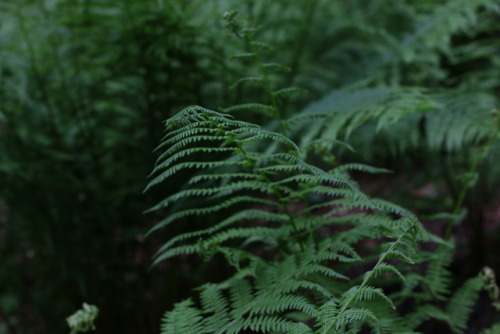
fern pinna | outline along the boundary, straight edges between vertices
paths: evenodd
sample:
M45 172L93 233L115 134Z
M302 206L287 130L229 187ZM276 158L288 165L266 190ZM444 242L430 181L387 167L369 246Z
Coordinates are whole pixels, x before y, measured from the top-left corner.
M180 234L167 241L157 253L155 263L180 254L199 254L208 260L216 253L222 254L235 269L235 275L221 283L201 286L199 302L192 299L177 304L173 311L167 312L161 333L229 333L252 332L275 333L340 333L355 332L367 325L375 333L397 329L410 331L399 322L394 303L380 287L379 282L405 282L405 264L412 264L416 242L425 237L426 233L411 213L393 204L365 196L345 171L350 168L367 170L371 168L356 164L342 166L325 171L304 161L296 145L282 135L265 130L254 124L234 120L230 116L193 105L167 121L168 132L159 148L162 152L148 188L165 181L186 169L196 170L184 189L158 203L152 210L171 208L169 215L155 226L154 230L179 222L188 222L191 218L203 215L206 227Z

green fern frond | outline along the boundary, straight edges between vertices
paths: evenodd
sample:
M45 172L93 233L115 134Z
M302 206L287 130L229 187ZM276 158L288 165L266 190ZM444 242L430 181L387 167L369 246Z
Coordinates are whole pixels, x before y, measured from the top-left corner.
M149 234L157 229L162 228L179 219L184 218L190 216L196 216L214 213L221 210L229 208L234 205L241 204L239 203L247 202L256 204L275 205L274 201L269 201L262 199L255 198L246 196L238 196L226 200L221 203L218 203L212 206L208 207L192 209L188 209L176 212L170 215L166 218L157 223L148 233Z
M275 316L268 316L264 315L264 316L255 317L250 319L244 319L239 323L228 329L227 328L227 333L239 333L242 331L249 329L256 332L267 333L271 332L280 333L287 333L294 328L296 324L294 322L284 319L286 318ZM224 332L216 332L221 334Z
M173 311L166 312L162 320L161 330L161 334L172 334L195 333L208 333L205 329L203 322L203 318L201 314L201 311L194 307L193 308L194 302L190 299L188 299L175 305Z
M236 148L224 147L213 148L207 147L198 147L196 148L192 148L188 150L184 150L176 153L171 156L160 164L156 166L151 174L152 175L156 173L160 170L172 164L178 160L192 154L200 153L213 154L219 153L224 152L222 153L234 152Z
M313 330L309 327L306 325L302 323L296 323L289 332L288 334L314 334Z
M345 333L346 329L345 328L352 324L359 326L359 324L366 324L373 328L374 333L381 333L382 329L381 324L379 320L373 312L369 310L361 308L350 308L344 312L339 316L335 317L336 321L333 333ZM321 333L325 334L332 333L329 326Z
M483 282L481 278L477 277L473 277L465 282L453 295L449 301L445 311L449 316L451 325L455 333L465 333L469 317L477 300L479 292L483 287Z
M406 280L402 273L397 269L394 265L386 263L380 263L375 270L374 275L375 278L381 275L389 274L390 275L395 275L402 283L406 284ZM390 255L387 256L389 257L396 256L409 262L413 262L411 258L401 252L397 251L392 251ZM367 274L370 273L369 271Z
M304 161L297 146L285 136L268 131L203 108L189 107L171 122L167 122L169 131L174 131L175 135L165 137L169 144L161 148L166 151L159 159L153 184L167 180L183 170L192 169L197 172L187 181L185 188L169 196L152 209L167 208L176 205L175 211L155 226L154 230L184 219L216 214L218 218L207 221L202 228L174 236L162 246L156 255L154 264L180 254L198 254L207 260L217 253L222 253L238 271L235 277L221 284L204 285L201 290L201 311L207 331L213 333L237 333L244 330L284 332L297 328L297 324L280 315L297 311L327 331L335 329L344 332L359 330L365 324L380 332L383 316L378 317L366 306L394 308L393 301L379 288L373 286L378 279L388 274L405 281L404 273L389 262L395 260L411 263L417 240L424 240L425 234L412 213L388 202L367 197L345 171L351 169L381 172L368 166L354 164L325 171ZM349 289L350 276L345 271L367 263L373 258L363 259L355 246L364 240L383 239L395 239L379 247L379 261L362 277L355 277L361 284ZM273 254L268 263L245 249L257 243L269 250L280 249L283 254L279 262ZM324 309L318 306L328 302L338 305L334 318L323 319ZM190 141L191 137L200 137L196 130L198 125L203 129L215 129L213 141L205 136L201 140ZM320 228L334 229L343 226L333 237L325 238L315 235ZM260 148L272 141L280 143L279 149L271 153L261 153ZM321 197L320 203L313 205L304 205L313 197ZM221 161L215 152L231 154ZM208 153L208 159L200 161L196 155ZM184 136L178 128L188 127L189 135ZM387 314L386 324L396 316ZM240 272L246 272L250 276L236 277ZM231 149L218 152L217 148ZM182 151L182 158L175 155ZM206 146L206 150L195 149Z
M301 134L301 147L308 146L317 139L335 139L352 138L349 143L362 148L377 137L384 138L392 153L398 153L425 143L430 150L444 149L453 151L465 145L476 143L490 136L496 130L489 113L499 102L492 94L458 90L443 91L442 93L432 94L417 88L398 88L376 87L354 90L336 91L307 107L300 115L317 114L330 114L327 122L314 121L302 126L295 127L293 131Z
M308 291L318 291L327 297L332 298L330 293L323 294L324 288L308 279L309 275L309 269L316 263L321 263L323 259L336 257L333 255L325 256L324 252L332 252L325 244L321 250L312 251L316 248L310 244L308 248L308 254L301 254L301 260L288 257L283 263L267 264L258 259L253 270L253 285L247 278L236 277L217 285L213 284L208 284L201 287L201 313L204 317L203 324L206 333L238 333L247 329L263 332L270 332L287 333L298 324L277 315L290 311L298 311L313 319L318 316L318 309L303 292ZM225 297L224 290L229 290L229 298ZM165 330L164 334L171 333ZM173 313L168 314L173 317ZM329 277L328 273L325 277Z
M222 294L221 290L218 285L212 284L207 284L199 288L201 290L200 297L201 303L203 310L203 314L210 314L210 317L205 317L204 322L205 330L210 333L214 333L220 328L225 326L230 320L228 309L229 305L226 299Z
M451 275L448 268L452 260L452 248L446 247L440 247L437 251L433 253L431 260L424 278L424 283L428 288L431 291L432 297L438 300L445 300L450 291Z
M384 301L393 308L395 308L393 303L384 293L382 289L368 286L359 287L355 286L349 290L344 293L342 297L344 301L349 301L352 303L356 303L362 301L367 301L379 298ZM371 275L371 272L366 273Z
M251 315L260 313L265 314L270 314L278 312L281 312L293 309L305 313L311 317L315 317L317 313L316 307L310 303L308 299L302 296L290 295L282 295L278 294L272 298L272 296L266 301L261 302L253 307L249 314Z

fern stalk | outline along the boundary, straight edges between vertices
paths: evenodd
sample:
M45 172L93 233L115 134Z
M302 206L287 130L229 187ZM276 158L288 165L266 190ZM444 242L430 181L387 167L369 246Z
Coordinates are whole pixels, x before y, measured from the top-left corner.
M253 160L251 160L249 155L240 141L236 140L235 143L238 148L241 152L247 159L247 162L252 169L258 170L258 169ZM293 215L288 208L287 203L285 203L282 205L286 215L288 216L293 232L295 233L299 232L294 218ZM273 188L279 203L285 197L276 185L274 185ZM267 182L272 183L267 174L259 170L259 176ZM298 240L301 251L304 251L304 243L300 240Z
M286 136L287 132L284 122L283 123L281 112L278 103L277 99L274 95L269 82L269 71L264 65L260 52L257 46L252 43L250 43L252 50L256 55L257 60L258 64L261 69L263 76L263 80L264 86L266 93L270 99L272 108L274 112L274 116L279 123L280 127L281 133Z

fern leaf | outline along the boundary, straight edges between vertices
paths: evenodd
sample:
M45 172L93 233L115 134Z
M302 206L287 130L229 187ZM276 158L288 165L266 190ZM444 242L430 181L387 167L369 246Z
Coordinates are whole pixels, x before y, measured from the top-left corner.
M202 319L201 311L193 307L193 302L190 298L184 301L175 305L173 310L169 312L166 312L163 318L160 333L163 334L172 334L195 333L208 333L205 329Z
M205 331L209 333L214 333L227 324L230 320L228 308L228 304L226 298L222 294L221 290L217 285L213 284L207 284L202 286L200 296L202 306L204 314L210 314L211 316L205 318L203 323Z
M451 281L451 274L448 269L449 265L451 264L452 256L451 248L447 247L440 247L437 252L435 252L433 257L427 269L427 272L424 278L424 282L428 287L432 293L433 297L439 300L445 300L447 295L449 294L449 288Z
M352 301L353 303L361 301L365 301L372 300L378 298L384 301L393 308L395 307L392 301L384 294L382 289L378 288L374 288L369 286L357 287L357 286L350 289L342 296L344 300Z
M477 276L466 281L454 294L449 301L445 312L450 316L450 323L455 333L464 333L467 328L467 323L473 307L478 297L479 292L483 287L483 280Z

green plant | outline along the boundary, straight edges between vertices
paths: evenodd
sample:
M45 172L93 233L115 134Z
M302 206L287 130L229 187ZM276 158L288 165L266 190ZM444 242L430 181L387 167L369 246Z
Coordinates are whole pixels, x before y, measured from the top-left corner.
M308 332L326 333L359 330L365 322L376 332L414 330L429 317L436 318L449 324L455 333L462 333L478 292L484 287L481 278L470 279L452 297L443 311L435 303L448 300L450 275L447 269L451 258L451 246L425 232L411 213L385 201L367 197L344 172L349 169L378 171L363 165L349 164L324 171L305 162L294 144L282 135L264 130L253 124L233 120L226 115L198 107L189 107L167 122L168 133L159 148L164 150L154 171L158 175L151 181L150 187L174 177L184 169L201 170L188 181L186 188L160 202L152 210L173 207L173 212L155 226L154 230L182 221L188 222L201 215L204 224L194 231L181 234L169 240L158 252L155 263L183 254L197 254L208 260L221 253L237 272L232 277L219 284L207 284L200 288L201 309L191 299L177 305L173 311L166 314L162 333L200 332L205 333L236 333L248 329L261 332ZM442 243L437 254L417 253L416 241L430 239ZM413 298L414 310L404 316L410 319L405 326L393 308ZM387 295L379 286L389 287L399 280L406 284L402 291ZM280 143L283 148L272 153L261 153L269 140ZM406 264L430 263L425 274L420 274Z
M71 334L75 334L81 332L87 332L91 330L96 330L94 322L98 315L99 311L96 306L87 304L88 303L83 303L82 308L67 318L67 323L71 330Z
M186 168L202 169L201 173L190 180L187 188L163 200L153 210L173 206L177 209L154 228L159 228L190 217L203 215L209 226L171 238L159 251L156 262L181 254L197 253L208 259L219 253L223 254L237 272L232 278L218 285L209 285L202 288L201 297L203 312L191 307L189 302L182 303L166 318L165 333L195 332L201 330L206 333L238 332L248 328L263 331L288 331L305 327L278 316L285 311L296 311L315 319L325 333L367 323L377 328L381 326L372 310L394 305L381 289L374 287L377 277L393 276L405 280L403 274L388 260L410 262L415 242L425 234L412 214L392 204L365 196L345 173L348 168L371 170L363 165L344 165L326 172L305 162L294 144L284 136L264 130L253 124L233 120L222 114L198 107L189 107L167 122L169 132L160 148L166 147L154 172L159 175L151 181L150 186L166 180ZM378 246L364 259L355 248L364 240L391 239ZM282 144L285 149L270 153L260 152L269 140ZM221 290L230 290L231 304L226 301ZM325 264L334 260L338 265L331 269ZM309 204L312 199L319 196L322 200L314 204ZM201 161L195 157L201 153L207 157ZM201 321L201 314L214 314ZM196 319L184 319L188 314ZM376 298L378 303L368 306ZM258 257L255 252L265 253ZM349 285L342 281L353 281ZM314 211L324 211L321 215ZM200 207L202 201L207 205Z
M150 210L171 210L167 217L156 225L152 231L181 222L197 226L192 232L182 233L170 239L158 251L154 264L182 254L197 254L206 260L222 255L235 273L221 283L201 285L199 298L186 299L165 315L162 333L238 333L243 331L282 333L356 333L369 326L372 332L413 333L426 326L429 319L443 323L454 333L464 333L479 292L486 286L485 280L474 276L452 293L452 274L449 269L454 250L449 231L458 222L465 193L472 183L465 181L452 213L440 215L450 221L443 239L428 233L412 213L388 202L366 196L351 179L346 171L385 172L379 169L360 164L340 164L331 153L333 145L350 146L337 140L339 133L348 134L370 120L379 117L378 128L383 130L407 115L438 109L443 98L417 88L379 87L363 90L356 89L332 96L333 103L322 102L329 110L313 105L304 113L285 119L275 94L283 90L272 90L268 70L270 66L263 61L259 49L263 44L254 40L255 29L242 26L232 11L226 15L230 30L252 47L234 58L247 60L254 59L262 75L241 78L236 84L251 82L262 85L267 104L247 103L225 108L224 112L255 111L277 121L269 127L280 130L281 134L266 130L252 123L235 120L231 116L196 106L188 107L166 122L167 134L158 149L162 151L147 189L173 178L186 170L192 170L183 189L160 202ZM445 142L461 147L485 136L496 139L496 126L485 128L475 124L472 132L449 132L433 138L439 147ZM306 162L306 157L313 158L321 154L324 170ZM436 250L429 252L420 248L418 241L432 241ZM484 149L473 164L468 175L476 172L478 162L485 158ZM287 137L289 133L302 139L299 147ZM458 125L448 124L446 129L462 129ZM461 122L471 124L470 120L462 117ZM287 69L275 63L272 68ZM455 98L469 98L456 94Z
M238 1L130 0L0 0L0 305L0 334L68 333L63 319L83 300L92 300L101 310L97 328L105 333L154 333L165 309L174 310L165 316L167 333L188 324L200 331L215 328L229 316L232 330L246 332L278 330L312 331L345 325L352 332L384 331L429 333L498 331L498 291L494 273L500 271L498 214L500 146L493 116L498 108L500 61L498 0L334 0L242 0ZM384 257L388 244L399 239L398 226L415 223L413 215L420 218L428 240L413 244L414 254L401 252L416 263ZM193 103L207 108L190 107L167 123L190 144L168 157L163 155L154 174L157 182L144 196L139 193L154 160L180 138L169 137L154 155L150 151L162 140L161 122ZM364 285L363 273L373 269L379 259L397 269L407 283L403 286L395 271L368 280L359 292L349 289ZM353 313L349 325L336 315L351 292L354 300L343 312L364 306L367 312ZM170 198L149 216L140 213L162 198ZM147 271L151 254L160 247L153 270ZM142 233L152 226L154 231L146 241ZM234 36L224 36L223 22ZM394 311L378 289L394 303ZM203 130L192 124L207 121Z
M217 43L208 44L208 37L203 37L205 27L191 15L198 7L182 1L157 2L153 1L7 1L0 3L0 182L0 323L5 323L9 333L66 333L64 318L83 300L93 300L107 316L100 320L99 330L107 332L120 331L151 332L164 306L151 306L146 296L153 290L173 300L178 291L162 288L160 272L147 273L147 254L154 251L155 245L142 243L144 227L152 223L141 212L159 198L153 193L141 197L141 191L154 157L151 152L161 137L161 120L187 101L217 104L219 99L216 87L205 93L201 87L213 80L212 61L197 64L194 59L213 57ZM130 315L126 324L116 320L127 311Z

